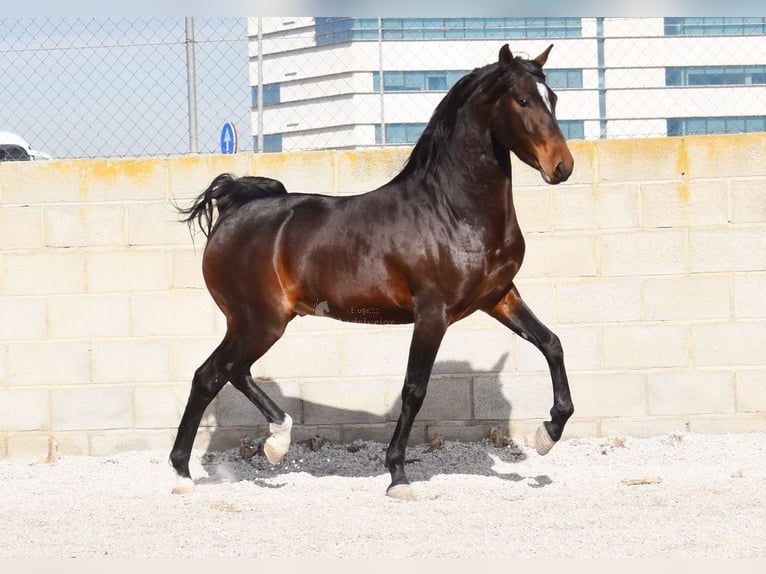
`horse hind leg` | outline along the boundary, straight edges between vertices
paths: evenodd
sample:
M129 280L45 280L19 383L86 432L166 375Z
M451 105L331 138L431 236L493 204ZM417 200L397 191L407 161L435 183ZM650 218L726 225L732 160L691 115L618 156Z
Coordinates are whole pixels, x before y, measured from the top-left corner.
M260 389L249 373L231 378L232 384L250 400L262 413L269 423L269 436L263 444L263 453L272 465L279 464L289 449L291 442L291 433L293 422L292 418L284 411Z
M253 363L267 352L282 335L286 326L286 321L269 327L262 324L256 329L249 330L240 339L237 346L240 350L240 354L232 371L230 382L238 390L253 404L257 407L269 423L269 436L264 443L263 450L265 455L271 464L278 464L288 451L291 443L292 418L273 401L256 383L250 373L250 368Z

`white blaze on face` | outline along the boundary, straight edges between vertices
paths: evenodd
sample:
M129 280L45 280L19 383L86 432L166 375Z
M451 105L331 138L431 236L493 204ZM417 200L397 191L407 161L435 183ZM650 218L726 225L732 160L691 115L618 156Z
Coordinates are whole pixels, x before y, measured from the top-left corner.
M541 82L537 82L537 88L546 107L551 114L553 113L550 98L549 92L547 86Z

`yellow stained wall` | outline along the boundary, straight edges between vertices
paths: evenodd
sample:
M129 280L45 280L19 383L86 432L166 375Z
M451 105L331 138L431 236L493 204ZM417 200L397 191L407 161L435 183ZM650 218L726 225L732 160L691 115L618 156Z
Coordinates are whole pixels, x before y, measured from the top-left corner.
M516 283L534 311L563 341L576 411L565 436L648 435L674 432L766 432L766 133L754 135L572 142L576 170L568 183L547 187L536 172L514 160L514 197L529 249ZM281 154L0 163L0 457L44 455L51 435L63 454L106 454L124 449L170 448L194 372L219 341L226 327L202 283L200 267L204 238L180 224L172 202L186 204L222 172L264 175L282 180L290 191L347 195L374 189L394 176L407 158L406 148ZM411 328L360 326L311 317L296 319L280 342L252 368L266 391L294 416L297 441L318 434L335 441L363 438L387 441L395 423ZM419 443L438 431L448 438L479 439L498 423L523 440L550 410L551 390L545 362L536 350L488 318L476 315L454 326L447 335L412 440ZM228 387L208 410L195 446L236 447L241 436L266 432L263 416Z

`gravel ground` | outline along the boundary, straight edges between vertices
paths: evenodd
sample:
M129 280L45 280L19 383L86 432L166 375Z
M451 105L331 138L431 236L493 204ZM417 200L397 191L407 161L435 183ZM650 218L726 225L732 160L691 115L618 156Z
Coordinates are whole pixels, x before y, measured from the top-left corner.
M210 453L195 450L191 462L197 489L190 495L170 495L174 479L165 451L127 452L108 457L63 457L53 463L25 460L0 460L0 557L314 557L623 557L766 557L766 434L716 435L687 434L641 439L615 437L562 441L544 458L524 446L493 447L488 440L476 443L447 442L435 451L428 445L408 448L408 473L418 500L413 502L396 501L384 495L390 477L383 468L384 444L358 441L347 445L326 444L317 451L295 443L281 464L273 468L260 454L246 461L238 450Z

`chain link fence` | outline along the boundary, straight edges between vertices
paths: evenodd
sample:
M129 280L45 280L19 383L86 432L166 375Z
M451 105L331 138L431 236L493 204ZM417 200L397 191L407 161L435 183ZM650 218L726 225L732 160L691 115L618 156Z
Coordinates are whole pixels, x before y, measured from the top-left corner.
M222 125L229 122L237 127L239 151L285 151L413 144L446 91L467 71L495 60L500 46L508 42L514 53L534 57L552 43L555 47L546 66L549 83L559 94L558 117L569 139L588 139L766 131L766 18L734 18L458 18L242 17L238 18L1 18L0 24L0 132L17 134L54 158L149 156L221 152Z
M188 31L185 18L0 18L0 131L20 136L36 149L58 158L155 156L190 153L195 142L199 153L219 152L221 125L229 121L245 133L249 133L250 113L247 20L241 18L194 18ZM191 101L196 97L196 136L190 132L190 104L188 51L193 54L192 61L197 90L191 92ZM252 139L244 136L239 142L240 151L252 151Z

